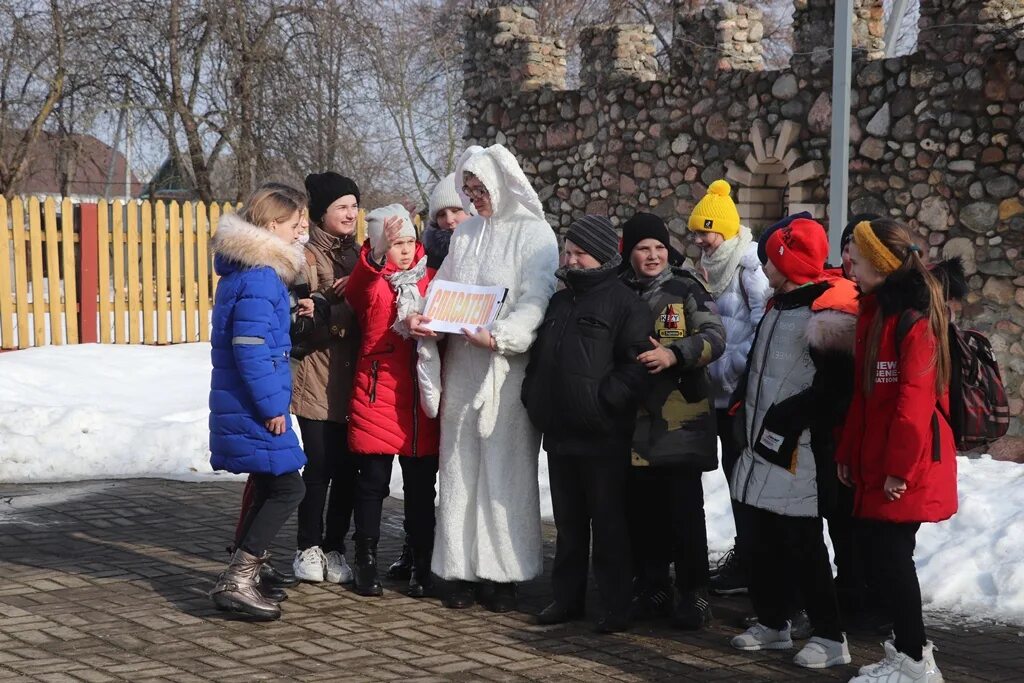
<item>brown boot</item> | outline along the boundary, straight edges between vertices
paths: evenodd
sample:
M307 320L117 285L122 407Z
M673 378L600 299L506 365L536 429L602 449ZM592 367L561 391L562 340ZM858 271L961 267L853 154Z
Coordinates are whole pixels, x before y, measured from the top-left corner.
M238 548L235 553L227 569L221 574L217 583L209 595L218 609L244 614L259 620L275 620L280 618L281 612L278 604L267 599L259 590L259 573L263 558L257 557Z

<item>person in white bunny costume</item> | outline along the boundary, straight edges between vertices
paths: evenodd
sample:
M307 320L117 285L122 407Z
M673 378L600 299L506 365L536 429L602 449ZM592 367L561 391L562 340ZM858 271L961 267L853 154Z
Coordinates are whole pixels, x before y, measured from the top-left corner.
M470 146L457 162L455 177L465 209L476 214L459 225L452 236L449 253L435 279L508 288L508 295L491 329L464 330L463 335L449 335L441 359L435 336L422 325L427 319L419 315L408 316L409 329L419 338L419 374L421 395L427 415L440 414L441 426L438 515L431 570L455 584L444 604L455 609L473 605L482 581L494 582L493 591L482 600L491 611L509 611L516 607L515 583L533 579L542 572L541 528L538 483L539 434L531 424L520 396L530 349L555 288L558 251L555 233L547 223L538 197L512 153L498 144L485 148Z

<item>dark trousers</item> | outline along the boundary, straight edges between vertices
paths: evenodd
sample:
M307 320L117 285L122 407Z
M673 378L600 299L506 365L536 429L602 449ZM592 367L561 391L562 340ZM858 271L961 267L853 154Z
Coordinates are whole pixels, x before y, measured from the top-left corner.
M843 638L831 565L823 536L822 518L818 517L794 517L780 515L753 507L752 552L750 595L758 621L771 628L781 629L789 618L792 610L792 595L801 595L816 636L838 641Z
M271 474L257 473L249 475L253 488L251 501L239 532L240 548L253 555L260 556L265 552L281 528L303 499L305 492L305 485L298 471L277 476Z
M436 481L439 464L439 456L398 456L403 478L404 510L403 527L410 545L416 550L427 551L433 547L435 524L435 511Z
M306 494L298 510L297 548L301 551L319 545L324 552L339 551L343 553L352 515L357 471L355 456L348 450L347 425L330 421L313 420L298 417L307 462L302 475L306 488Z
M736 427L733 423L739 418L729 415L727 409L717 409L716 414L718 434L721 442L723 469L727 479L731 484L732 472L742 453L743 449L735 432ZM750 536L751 519L754 514L752 507L732 499L731 503L736 531L734 550L741 562L741 566L749 567L751 535Z
M896 649L918 661L922 659L922 648L926 641L922 610L921 594L913 556L916 545L916 533L920 527L920 523L896 523L873 520L857 520L857 541L872 560L869 584L879 586L882 591L882 602L892 618Z
M394 455L381 455L355 454L358 470L355 494L354 519L355 530L354 539L358 541L362 539L375 542L379 540L383 500L389 495Z
M612 455L605 453L585 457L573 456L548 456L548 469L557 539L552 581L555 600L573 609L584 607L592 536L594 572L603 610L623 616L627 613L631 596L631 572L626 512L627 474L629 467L629 453L623 452Z
M862 544L858 538L858 522L853 518L854 496L853 489L840 484L837 488L836 508L827 516L829 536L833 545L837 571L836 586L840 605L845 615L876 609L880 606L878 590L874 582L868 582L871 571L868 554L863 551Z
M630 534L633 542L634 573L646 584L668 584L670 563L675 564L675 586L679 591L688 592L705 588L708 582L707 540L701 472L688 467L672 466L630 467L629 478L630 483L629 500Z

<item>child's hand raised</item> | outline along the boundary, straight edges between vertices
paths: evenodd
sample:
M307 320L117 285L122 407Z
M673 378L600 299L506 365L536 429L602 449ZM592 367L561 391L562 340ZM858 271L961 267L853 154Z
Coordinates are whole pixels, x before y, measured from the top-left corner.
M397 216L389 216L384 220L382 237L374 250L374 256L377 261L381 261L386 253L389 251L394 242L398 240L403 227L403 222L401 217Z

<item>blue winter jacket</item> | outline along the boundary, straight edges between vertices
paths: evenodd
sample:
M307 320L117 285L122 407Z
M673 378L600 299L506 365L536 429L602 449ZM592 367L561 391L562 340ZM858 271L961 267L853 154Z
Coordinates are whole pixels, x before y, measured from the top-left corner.
M291 425L290 413L291 379L289 366L290 340L290 304L286 283L291 283L301 270L302 252L265 230L247 223L235 214L222 216L213 242L215 270L222 277L218 283L212 319L212 367L209 422L212 469L241 473L267 473L279 475L297 471L305 464L306 458ZM266 419L286 415L287 427L283 435L275 436L264 426Z

